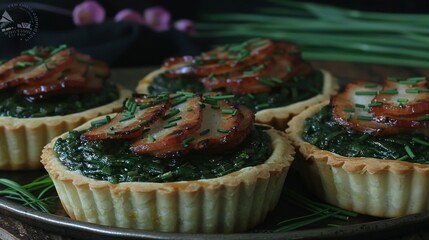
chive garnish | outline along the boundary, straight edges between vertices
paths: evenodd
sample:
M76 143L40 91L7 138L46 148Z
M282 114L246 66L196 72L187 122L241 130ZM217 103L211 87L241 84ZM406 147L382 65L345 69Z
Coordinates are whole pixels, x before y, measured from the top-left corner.
M270 104L268 103L264 103L256 105L257 110L258 109L271 107L270 106Z
M91 123L92 128L93 127L98 127L107 123L108 123L107 119L101 119L93 121Z
M112 135L116 134L115 130L111 129L110 129L106 132L108 135Z
M248 97L252 99L255 99L255 96L253 94L249 93L250 94L247 94Z
M361 104L355 104L355 107L361 108L365 108L365 105Z
M356 90L355 95L377 95L377 91L357 91Z
M417 121L429 121L429 115L424 115L426 116L421 116L416 118Z
M357 120L370 121L372 121L373 118L370 116L365 116L359 115L358 117L357 115Z
M422 145L429 146L429 142L415 137L412 138L413 141Z
M408 155L404 155L401 157L396 159L396 160L403 161L409 158L409 156Z
M257 80L261 83L268 86L272 87L276 86L276 84L272 82L273 81L269 78L264 78L258 77Z
M416 157L412 150L411 150L410 146L406 145L405 148L405 150L410 158L413 159Z
M221 109L221 112L224 113L229 114L233 114L235 110L236 109Z
M235 108L232 114L232 116L236 116L238 112L237 108L236 110Z
M418 83L418 81L414 80L403 80L398 82L401 84L409 84L414 85Z
M379 85L377 84L367 84L363 86L366 88L375 88Z
M398 97L397 102L404 103L408 102L409 100L406 98L399 98Z
M204 96L205 99L210 100L210 99L213 100L220 100L231 99L235 97L235 95L221 95L217 96Z
M170 128L178 125L177 124L176 122L172 122L170 123L169 123L163 126L163 128Z
M148 134L148 138L149 142L155 142L156 141L155 137L151 134Z
M394 81L399 81L400 79L401 78L393 77L387 77L387 80Z
M229 130L225 129L217 129L218 132L223 133L229 133Z
M129 120L134 118L136 116L132 115L128 115L124 114L123 116L122 114L122 117L119 121L121 122Z
M67 45L65 44L63 44L61 45L55 49L52 50L50 54L50 55L54 55L67 48Z
M216 104L211 104L213 105L210 105L212 109L220 109L220 106Z
M383 105L383 102L374 102L376 103L372 103L368 104L368 107L379 107Z
M207 78L210 80L215 80L216 78L214 74L212 73L210 73Z
M365 133L361 135L358 139L359 141L363 141L369 138L371 136L369 134L365 134Z
M343 107L342 110L346 112L355 112L355 109L350 107Z
M195 139L192 137L190 137L182 141L182 146L185 148L189 147L189 143Z
M183 96L177 99L173 102L172 101L172 106L176 106L187 101L188 97L187 96Z
M210 132L210 129L206 129L202 131L198 134L201 136L206 134Z
M16 62L14 66L16 68L22 68L32 66L34 66L34 63L32 62Z
M427 88L418 88L416 89L420 92L429 92L429 89Z
M225 59L219 59L218 63L220 64L224 64L225 63Z
M169 120L168 123L176 122L177 121L182 119L182 117L180 116L176 116L178 117L175 117Z
M352 114L348 114L346 120L349 121L351 120L352 116Z
M417 89L406 89L405 92L408 93L419 93L419 90Z
M407 80L412 81L423 81L427 79L426 77L410 77L412 78L407 78Z

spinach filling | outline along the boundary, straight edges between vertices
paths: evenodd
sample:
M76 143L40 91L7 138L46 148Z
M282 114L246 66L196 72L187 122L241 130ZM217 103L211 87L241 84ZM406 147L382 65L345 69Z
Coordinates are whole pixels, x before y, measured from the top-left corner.
M54 150L57 154L60 161L71 171L78 171L83 175L90 178L98 180L105 180L113 183L126 182L162 182L185 181L203 179L216 178L249 166L254 166L262 163L266 161L272 153L270 136L261 129L255 128L241 145L234 149L217 154L204 152L199 154L191 154L182 158L174 158L162 159L147 155L139 155L132 153L129 149L131 144L131 140L105 140L89 141L81 140L80 137L84 131L70 131L66 139L58 139L54 146Z
M304 140L324 150L327 150L346 157L369 157L381 159L398 160L402 160L414 163L429 164L429 137L419 134L410 134L404 133L386 136L372 136L350 129L337 125L332 116L332 106L325 106L321 111L312 117L305 120L305 125L303 135Z
M274 89L272 92L266 93L251 94L236 96L234 102L240 104L245 105L255 112L268 108L271 108L284 106L308 99L322 93L323 89L323 74L319 71L313 71L310 75L303 77L296 77L291 81L286 83L282 86ZM154 78L148 89L149 93L156 95L166 92L174 92L186 90L188 91L200 93L206 91L202 83L193 77L184 77L173 79L166 78L163 74Z
M111 83L106 83L100 92L96 92L77 94L72 94L53 96L51 98L31 101L24 96L17 93L15 89L8 89L0 90L0 117L5 116L20 118L45 117L50 116L65 115L80 112L106 104L116 100L119 98L119 93L117 87Z

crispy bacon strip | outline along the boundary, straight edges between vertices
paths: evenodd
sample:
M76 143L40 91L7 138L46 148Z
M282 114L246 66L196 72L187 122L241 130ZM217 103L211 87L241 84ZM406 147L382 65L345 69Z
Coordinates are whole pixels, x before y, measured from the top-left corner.
M377 116L383 116L395 118L405 118L405 119L423 115L429 113L429 88L428 80L422 80L408 80L394 81L388 80L384 82L383 90L387 90L386 93L379 93L373 100L373 102L379 102L383 104L380 106L371 108L371 111Z
M200 129L203 113L202 108L198 103L202 102L202 98L199 96L194 96L189 98L184 102L179 104L175 107L171 108L170 112L167 112L167 116L174 111L178 111L176 115L167 118L162 121L160 121L151 127L150 131L145 133L144 137L133 142L131 149L134 152L138 154L150 154L162 158L177 156L181 156L182 142L184 140ZM181 97L175 99L176 102Z
M172 78L189 75L200 76L206 76L210 74L222 74L242 69L248 66L253 65L263 60L273 52L274 48L274 44L268 39L263 39L259 41L249 43L247 42L239 44L234 47L226 47L222 50L216 49L202 54L201 59L189 59L191 57L173 58L166 61L163 66L169 70L166 74L167 77ZM176 68L173 66L179 66Z
M129 139L138 137L156 121L160 119L170 107L170 103L166 97L165 101L157 102L157 98L140 97L132 100L130 105L135 105L136 106L133 113L125 111L118 114L108 123L104 125L87 132L82 135L82 138L86 140L118 139Z

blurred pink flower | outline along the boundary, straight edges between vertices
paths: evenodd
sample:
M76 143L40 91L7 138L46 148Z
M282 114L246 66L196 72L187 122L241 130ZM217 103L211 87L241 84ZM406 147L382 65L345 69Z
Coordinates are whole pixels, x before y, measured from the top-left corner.
M185 32L189 34L193 34L195 32L194 23L194 22L188 19L179 19L181 20L177 20L174 24L174 26L177 30Z
M143 24L143 17L139 12L132 9L123 9L116 14L114 20L117 22L125 21L139 23L139 24Z
M170 18L171 18L169 11L168 11L164 8L160 6L155 6L157 7L153 7L147 8L144 12L144 24L145 24L150 27L156 31L165 31L169 29Z
M73 10L73 22L78 26L94 24L98 24L103 22L105 18L105 11L104 9L98 2L94 1L85 1L80 4L76 5L74 9Z

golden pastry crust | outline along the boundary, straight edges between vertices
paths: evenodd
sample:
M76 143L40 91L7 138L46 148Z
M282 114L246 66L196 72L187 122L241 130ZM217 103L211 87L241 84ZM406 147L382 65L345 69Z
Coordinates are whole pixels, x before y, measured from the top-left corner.
M314 115L324 106L330 102L326 101L310 108L295 117L288 123L289 127L286 131L299 153L303 156L303 160L295 162L306 178L304 180L314 193L320 198L331 204L360 213L381 217L397 217L428 210L429 196L429 165L412 163L403 161L360 157L345 157L319 148L305 141L302 136L305 119Z
M337 94L339 87L338 83L335 77L326 70L319 70L322 72L324 81L323 89L322 93L315 96L309 99L302 101L289 105L282 107L272 108L266 109L259 111L255 114L255 118L256 122L273 126L277 129L284 130L287 126L287 122L294 116L298 114L307 108L316 104L324 101L329 99L333 95ZM161 68L150 73L142 79L140 80L136 89L136 93L148 93L148 88L152 82L155 77L161 74L167 70L166 68Z
M70 217L74 219L105 225L167 232L208 233L228 233L245 231L263 221L268 213L277 205L288 170L293 160L294 150L284 133L272 129L268 131L272 139L273 153L265 163L252 167L247 167L222 177L201 180L164 183L134 182L126 182L117 184L91 179L83 176L78 173L69 171L61 164L53 150L55 139L44 148L41 160L53 181L64 208ZM85 129L89 127L88 123L77 129Z
M127 90L122 87L118 87L120 96L118 99L113 102L81 112L62 116L55 116L36 118L26 118L0 117L0 170L14 170L35 169L42 168L40 161L40 155L43 148L50 140L59 135L78 126L87 121L98 116L110 113L121 108L125 98L131 95L131 91Z

